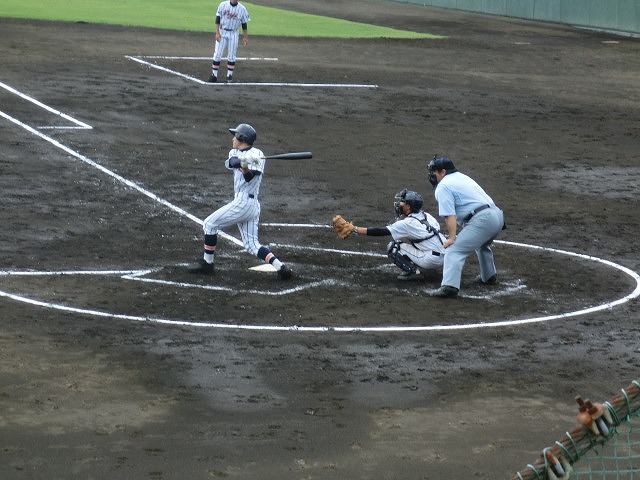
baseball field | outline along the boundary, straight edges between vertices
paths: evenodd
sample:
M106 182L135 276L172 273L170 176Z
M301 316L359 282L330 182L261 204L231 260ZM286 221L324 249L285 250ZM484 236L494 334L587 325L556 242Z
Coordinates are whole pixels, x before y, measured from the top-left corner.
M374 0L308 2L265 0L254 6L249 45L239 49L234 84L206 84L213 46L212 31L129 25L0 17L0 193L1 197L0 336L0 479L134 478L333 479L509 479L576 424L575 395L604 401L639 376L640 266L637 251L640 157L640 44L638 40L566 27ZM481 184L506 213L507 226L494 246L499 282L491 287L476 285L477 260L468 258L459 299L443 300L429 296L440 286L437 273L416 282L401 282L384 252L388 238L354 237L339 241L328 226L336 212L360 226L383 226L393 220L394 194L405 187L422 193L427 211L438 214L425 167L434 154L446 155ZM261 239L294 270L294 278L283 283L240 248L237 228L225 230L218 247L216 275L196 278L184 269L202 254L202 219L233 197L232 177L223 165L232 141L227 129L248 122L258 130L257 146L267 154L313 151L312 160L269 160L261 190ZM321 18L332 28L368 24L376 34L291 36L310 15ZM259 21L261 9L284 9L293 23L270 31ZM200 20L212 22L216 1L204 8Z

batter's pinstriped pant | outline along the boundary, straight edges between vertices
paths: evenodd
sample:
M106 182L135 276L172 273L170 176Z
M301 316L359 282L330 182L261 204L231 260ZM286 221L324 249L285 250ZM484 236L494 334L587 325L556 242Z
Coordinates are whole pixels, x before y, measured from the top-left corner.
M233 201L225 205L214 212L204 220L203 228L205 235L210 235L217 234L218 230L228 227L234 224L238 226L245 250L251 254L256 256L260 246L258 235L258 227L261 208L258 200L249 198L246 196L241 195L236 197Z

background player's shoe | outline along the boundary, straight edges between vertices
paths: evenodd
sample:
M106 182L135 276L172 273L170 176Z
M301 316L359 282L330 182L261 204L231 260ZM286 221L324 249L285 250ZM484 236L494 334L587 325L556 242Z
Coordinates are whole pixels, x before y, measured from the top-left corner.
M217 78L213 73L208 77L207 82L210 83L215 83L217 82Z
M227 83L233 83L234 81L232 76L228 76L227 79Z
M279 279L283 280L287 280L291 278L292 276L292 272L290 268L285 265L281 265L283 266L277 271L277 275Z
M187 270L191 273L204 274L213 274L215 270L215 267L213 263L207 263L204 259L200 259L198 262L190 266Z

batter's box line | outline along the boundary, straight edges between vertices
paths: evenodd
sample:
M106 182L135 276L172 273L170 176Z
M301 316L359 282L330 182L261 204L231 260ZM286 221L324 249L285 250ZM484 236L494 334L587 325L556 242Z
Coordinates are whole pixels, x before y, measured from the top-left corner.
M300 292L302 291L325 286L343 286L347 284L338 280L332 279L325 279L320 281L310 282L290 288L270 291L264 289L260 290L256 289L241 289L236 286L231 287L220 285L205 285L186 282L178 282L145 277L148 275L155 273L163 269L154 269L152 270L143 270L122 276L121 278L131 280L147 283L166 285L183 288L192 288L215 291L234 293L241 293L254 295L273 296L282 296Z
M210 83L180 72L149 62L143 59L150 57L141 56L125 55L125 58L151 68L165 72L202 85L213 86L275 86L282 87L337 88L367 88L365 89L379 88L374 84L341 84L319 83L306 83L284 82L220 82Z
M296 293L314 288L335 286L344 287L348 283L333 279L325 279L320 281L310 282L290 288L286 288L281 290L251 289L241 289L236 286L212 285L197 284L186 282L178 282L147 277L160 271L164 268L157 268L153 269L131 270L119 270L75 271L71 270L57 271L46 271L42 272L34 271L0 271L0 277L17 277L22 276L26 277L65 276L74 276L78 275L85 276L119 276L121 279L145 283L184 288L192 288L211 291L269 296L282 296Z

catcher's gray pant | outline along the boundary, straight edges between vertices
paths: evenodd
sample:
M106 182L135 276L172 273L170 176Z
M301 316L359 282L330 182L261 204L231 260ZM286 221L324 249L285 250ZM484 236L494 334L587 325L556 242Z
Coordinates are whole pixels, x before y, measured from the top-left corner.
M486 280L496 274L496 269L491 245L493 241L502 230L504 223L503 211L497 207L492 207L475 214L458 234L454 243L447 248L444 260L442 286L447 285L460 289L462 270L467 256L475 251L479 262L481 280Z
M238 194L233 201L215 211L204 220L203 227L205 235L212 235L217 234L218 230L232 225L237 224L246 251L256 256L261 246L258 239L258 226L261 207L257 198L251 198L245 194Z

